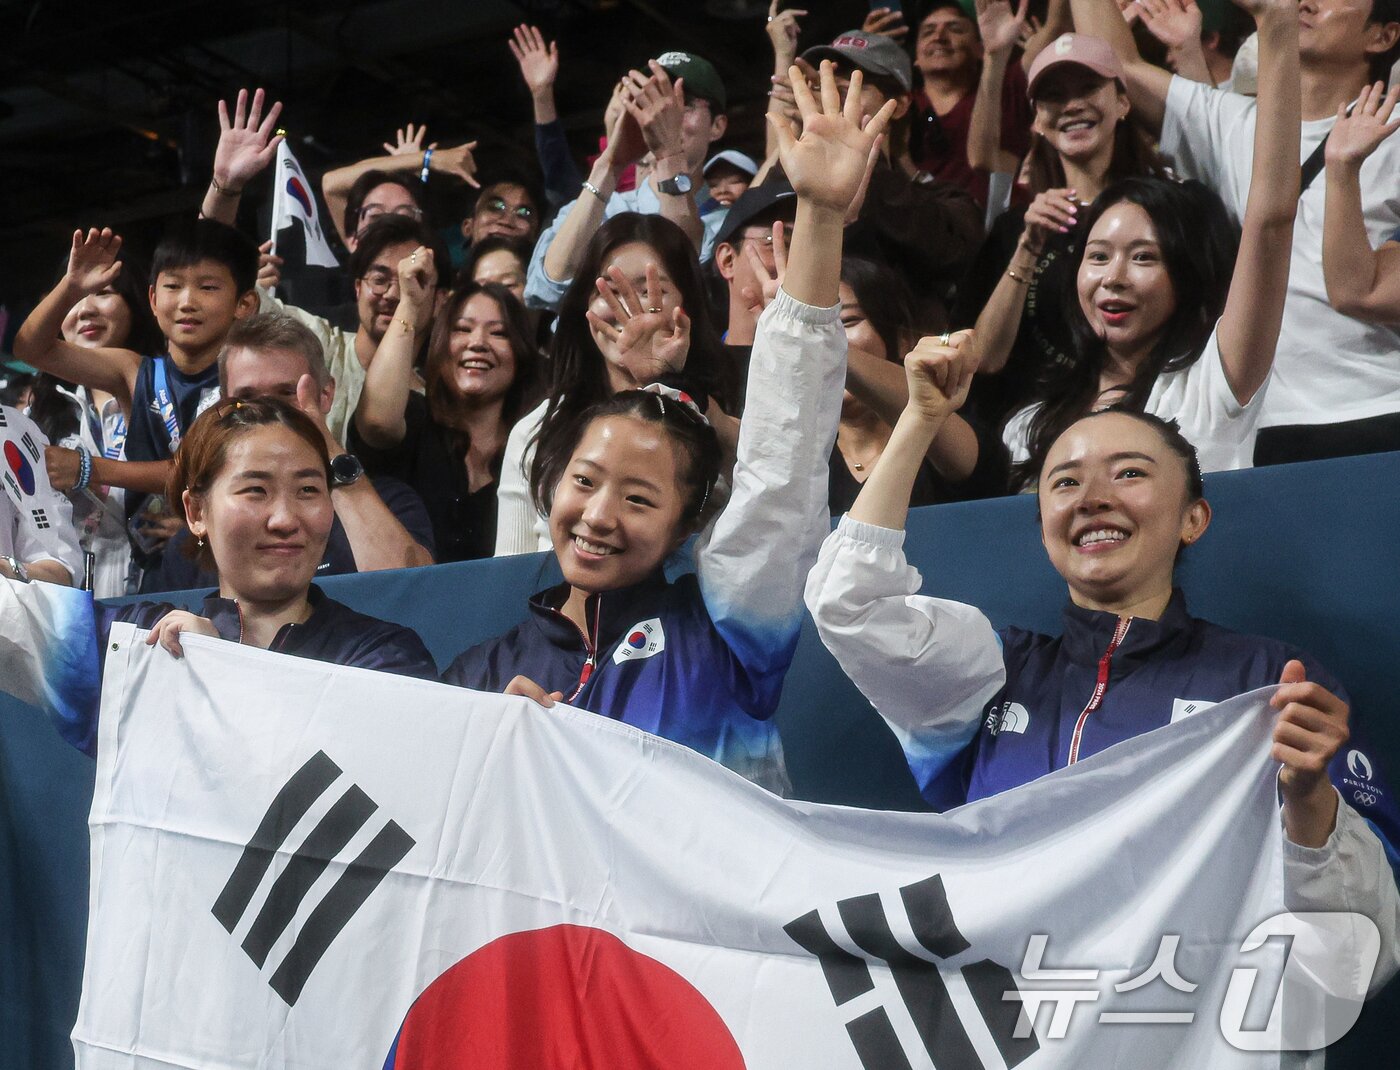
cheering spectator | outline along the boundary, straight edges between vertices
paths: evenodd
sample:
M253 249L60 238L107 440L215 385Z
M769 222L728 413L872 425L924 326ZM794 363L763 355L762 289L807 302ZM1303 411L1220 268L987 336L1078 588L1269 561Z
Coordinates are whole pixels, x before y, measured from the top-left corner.
M432 529L422 501L408 485L390 478L364 479L362 465L330 432L325 417L332 410L336 384L327 369L320 340L298 320L284 314L260 313L234 324L219 359L222 397L241 401L270 396L294 403L322 432L331 469L330 496L335 515L317 575L333 575L432 564ZM157 572L143 585L146 592L182 590L218 586L218 573L184 549L191 536L186 528L174 536Z
M71 519L72 505L49 485L42 458L47 441L41 430L18 409L0 404L0 442L6 447L6 475L4 491L0 493L0 577L26 582L35 579L70 586L83 580L83 554Z
M733 149L726 149L712 156L703 166L703 172L710 200L727 208L748 188L758 171L758 165L750 156Z
M558 208L575 197L582 181L582 177L570 151L565 130L558 117L555 100L554 85L559 73L559 56L556 42L546 43L538 27L522 24L515 28L513 38L508 44L531 94L535 127L535 143L547 200L552 207Z
M1400 325L1400 229L1391 235L1378 249L1372 249L1363 207L1361 170L1364 162L1400 127L1400 117L1394 110L1400 95L1400 84L1393 86L1387 95L1381 82L1364 90L1349 115L1342 107L1326 143L1326 208L1323 253L1323 264L1329 300L1338 311L1369 322Z
M1400 338L1394 329L1343 315L1328 304L1323 262L1324 185L1314 181L1322 166L1322 144L1340 108L1355 100L1371 81L1386 77L1400 47L1400 7L1395 0L1319 0L1304 7L1300 27L1303 152L1308 156L1273 380L1265 399L1255 463L1264 464L1400 448ZM1077 27L1110 41L1123 63L1134 111L1162 130L1161 149L1184 171L1219 191L1232 215L1242 215L1252 174L1258 174L1258 158L1250 149L1266 96L1262 86L1266 44L1260 29L1260 89L1257 101L1171 75L1143 60L1113 0L1071 0ZM1377 149L1362 182L1362 206L1370 244L1375 245L1400 227L1400 202L1394 197L1394 175L1400 172L1400 141L1391 138ZM1257 4L1242 4L1255 13Z
M1069 324L1074 311L1060 297L1070 283L1071 261L1076 258L1076 218L1108 185L1127 177L1169 176L1146 131L1131 113L1120 62L1105 41L1080 34L1066 34L1040 53L1030 70L1028 91L1035 112L1033 141L1025 169L1031 206L1014 205L996 219L964 285L960 289L953 321L960 326L977 325L971 344L980 370L972 390L972 408L990 425L999 426L1055 368L1062 370L1073 362L1074 346ZM986 110L979 97L977 118L995 124L996 98ZM987 53L988 65L1011 50L1006 44L1000 53Z
M527 281L527 305L556 310L580 267L590 239L603 221L625 211L660 215L682 228L703 261L709 260L714 237L724 217L719 206L701 216L695 195L704 183L702 168L712 142L722 137L727 127L725 87L709 61L687 52L671 51L650 62L650 76L632 70L623 81L620 104L605 148L594 163L580 197L564 207L536 246ZM632 192L616 192L621 173L650 153L651 172Z
M1260 100L1248 199L1233 277L1219 242L1228 225L1218 201L1194 183L1183 185L1158 179L1124 179L1098 196L1082 223L1075 282L1081 315L1072 319L1078 359L1048 382L1037 401L1009 420L1004 434L1022 481L1031 486L1052 441L1087 412L1113 404L1179 420L1205 471L1249 467L1280 326L1290 265L1276 251L1291 238L1299 184L1298 8L1277 0L1253 0L1261 31ZM1228 277L1228 295L1221 313L1219 298Z
M693 247L680 228L659 216L624 213L611 218L598 229L586 249L579 275L564 295L550 356L548 397L512 429L502 470L496 556L549 549L547 526L529 498L528 482L535 440L548 421L575 417L587 405L604 400L614 393L661 381L709 403L705 410L725 444L732 444L735 430L724 414L733 408L733 369L713 327ZM618 294L623 288L638 298L618 314Z
M424 149L421 144L427 127L410 125L399 133L397 145L384 144L387 155L362 160L328 172L322 177L322 191L330 216L347 248L353 253L365 227L383 215L398 214L420 221L424 218L423 189L430 173L440 173L479 189L474 158L475 141L449 148L438 148L435 142Z
M1253 28L1246 15L1227 0L1207 0L1199 6L1195 0L1136 0L1124 11L1127 17L1138 17L1150 33L1167 48L1167 63L1174 72L1183 77L1232 92L1234 62L1241 45Z
M73 384L44 373L36 380L29 415L53 444L45 450L46 469L53 488L68 493L73 503L73 516L83 550L93 556L92 587L97 597L108 598L134 593L130 581L131 548L125 521L125 491L93 479L93 460L124 461L129 405L111 393ZM60 327L64 341L89 349L122 348L141 353L157 353L162 346L141 274L128 262L109 285L74 304Z
M846 238L848 251L886 262L903 276L932 320L943 313L954 285L969 265L982 238L982 214L970 194L959 186L930 179L914 181L892 164L889 139L885 140ZM831 45L818 46L804 52L800 61L808 66L830 58L836 65L838 86L845 93L851 74L858 70L863 74L861 104L864 115L874 115L887 101L893 103L896 122L908 111L912 78L909 57L890 37L853 31L839 36Z
M759 315L777 294L779 271L776 256L785 246L785 234L790 231L796 210L796 195L785 178L771 177L763 183L749 188L731 205L716 239L713 267L727 289L727 326L723 341L736 361L736 368L746 369ZM755 274L753 255L757 256L762 274Z
M837 419L845 340L836 320L837 281L844 220L893 105L887 105L862 129L857 75L841 112L830 65L823 65L820 106L802 85L796 88L805 123L800 142L783 129L782 164L800 200L783 290L762 317L751 363L747 430L740 436L733 495L699 546L695 573L671 584L663 571L664 560L705 524L720 473L720 439L688 396L664 388L628 389L583 405L543 428L532 476L534 498L545 512L564 583L534 596L526 623L459 656L444 676L450 683L529 696L549 706L557 698L683 743L777 792L789 787L781 745L771 718L801 629L801 583L827 525L822 473ZM596 331L621 338L645 301L660 301L655 267L650 267L643 298L620 272L596 282L611 311L610 321L589 312ZM655 650L631 650L628 638L640 628L658 641Z
M120 272L120 238L107 229L74 233L67 273L24 323L14 343L17 356L62 378L113 395L130 411L125 462L92 457L91 479L139 493L126 495L127 522L134 541L134 556L141 568L153 568L165 543L178 527L160 494L164 491L170 463L183 434L201 410L218 397L217 356L234 321L252 313L256 307L257 249L248 238L218 221L203 219L174 224L157 247L152 264L151 305L169 352L147 357L124 347L84 348L59 337L62 322L76 302L109 286Z
M436 254L419 246L395 264L400 295L397 321L387 332L370 367L355 416L352 439L371 472L393 476L411 485L422 497L430 514L439 561L453 561L492 556L497 536L497 491L507 439L514 424L537 398L537 356L523 308L504 286L472 283L453 292L434 318L424 372L425 396L409 390L418 343L416 324L433 315Z
M475 202L473 212L462 221L461 228L464 241L468 248L490 237L509 237L533 244L539 232L539 214L533 198L528 189L519 182L501 180L482 189Z

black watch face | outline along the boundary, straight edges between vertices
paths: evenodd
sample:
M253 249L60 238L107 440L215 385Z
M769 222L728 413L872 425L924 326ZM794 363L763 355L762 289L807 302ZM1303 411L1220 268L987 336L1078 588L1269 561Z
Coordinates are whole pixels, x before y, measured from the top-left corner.
M359 478L363 470L361 463L352 455L347 453L336 456L331 462L331 469L334 482L339 485L352 483Z

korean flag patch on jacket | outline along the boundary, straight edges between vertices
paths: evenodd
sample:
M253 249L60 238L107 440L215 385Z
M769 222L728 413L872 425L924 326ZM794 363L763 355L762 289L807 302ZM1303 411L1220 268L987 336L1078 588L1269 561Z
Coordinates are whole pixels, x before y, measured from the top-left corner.
M653 618L637 623L629 629L615 651L613 658L615 665L631 660L648 658L664 650L665 646L665 635L660 618Z

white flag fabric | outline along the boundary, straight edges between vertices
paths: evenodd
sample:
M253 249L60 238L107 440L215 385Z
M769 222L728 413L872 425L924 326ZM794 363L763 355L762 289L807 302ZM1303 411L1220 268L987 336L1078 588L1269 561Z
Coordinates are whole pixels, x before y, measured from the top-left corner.
M1282 912L1282 858L1267 690L1232 700L1008 793L944 815L885 813L781 800L685 748L588 712L281 656L186 633L183 661L143 644L144 633L119 624L108 646L92 825L92 904L83 995L74 1040L79 1070L118 1068L589 1068L893 1070L900 1068L1277 1068L1279 1055L1238 1050L1222 1039L1222 1015L1240 1014L1240 969L1277 967L1269 949L1242 956L1241 944L1258 924Z
M272 219L272 236L275 241L278 231L298 221L302 223L305 234L306 260L308 264L325 267L337 267L339 263L327 240L319 218L317 203L309 181L284 140L277 148Z

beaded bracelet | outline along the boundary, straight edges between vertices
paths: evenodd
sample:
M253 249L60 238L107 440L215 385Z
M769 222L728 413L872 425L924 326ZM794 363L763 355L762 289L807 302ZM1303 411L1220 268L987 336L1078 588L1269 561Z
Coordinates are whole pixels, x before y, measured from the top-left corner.
M424 151L423 161L420 176L420 182L427 184L430 171L430 164L434 151L431 147Z
M76 491L84 490L90 485L93 461L90 451L81 445L75 448L79 458L79 472L72 489Z

